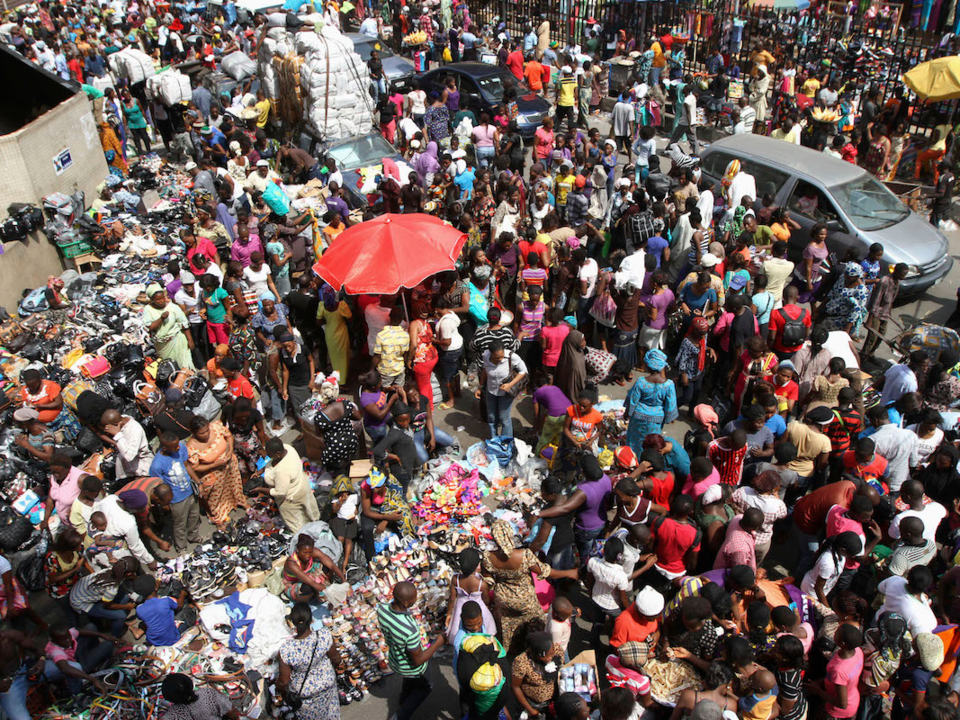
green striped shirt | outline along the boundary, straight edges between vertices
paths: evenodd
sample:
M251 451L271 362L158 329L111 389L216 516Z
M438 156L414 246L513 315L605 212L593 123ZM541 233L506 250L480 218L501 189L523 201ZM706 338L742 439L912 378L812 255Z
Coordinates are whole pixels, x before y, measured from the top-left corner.
M418 650L427 648L427 640L425 631L414 617L407 612L400 612L393 609L390 604L385 603L378 606L377 610L379 626L389 648L388 663L391 670L402 676L417 677L423 674L427 669L427 664L415 665L411 660L407 650Z

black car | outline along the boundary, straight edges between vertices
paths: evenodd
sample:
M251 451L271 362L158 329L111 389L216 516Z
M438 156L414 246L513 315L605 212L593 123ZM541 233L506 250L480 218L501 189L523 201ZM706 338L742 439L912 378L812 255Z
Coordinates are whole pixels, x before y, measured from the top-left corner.
M518 81L510 71L504 68L479 62L463 62L445 65L420 76L420 87L429 94L432 90L442 93L446 77L452 75L455 79L461 97L466 99L467 107L475 113L488 112L492 119L495 109L503 100L505 89L513 87L517 92L516 100L518 107L517 126L522 137L530 138L550 112L551 105L543 98L535 94L522 82Z

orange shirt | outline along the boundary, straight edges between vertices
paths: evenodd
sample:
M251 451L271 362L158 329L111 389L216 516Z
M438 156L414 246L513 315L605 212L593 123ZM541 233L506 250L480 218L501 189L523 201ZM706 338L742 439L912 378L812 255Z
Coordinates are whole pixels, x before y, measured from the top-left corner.
M25 406L33 407L37 405L50 404L61 392L61 388L57 383L45 379L41 381L41 388L37 394L30 394L25 385L21 389L21 399ZM40 422L47 423L54 421L62 410L48 410L38 410Z
M543 82L544 68L542 64L535 60L528 62L524 70L524 74L531 90L538 91L542 90Z
M627 642L645 640L657 630L659 624L657 620L647 620L637 609L634 603L629 608L625 610L617 617L609 643L612 647L617 648Z

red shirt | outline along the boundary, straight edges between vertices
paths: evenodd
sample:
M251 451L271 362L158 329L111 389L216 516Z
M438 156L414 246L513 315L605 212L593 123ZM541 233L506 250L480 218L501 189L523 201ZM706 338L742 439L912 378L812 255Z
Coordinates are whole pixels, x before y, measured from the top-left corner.
M675 482L673 474L669 472L664 472L665 477L661 478L651 474L649 478L653 483L653 489L650 494L651 500L655 503L665 508L669 507L670 502L670 498L673 492Z
M842 457L842 462L844 470L854 476L876 486L880 484L884 489L885 494L887 486L883 479L887 478L888 461L880 455L875 453L873 458L869 463L862 465L857 462L854 450L847 450ZM878 491L882 488L878 487Z
M612 647L617 648L624 643L632 641L643 641L657 630L659 624L656 619L648 620L638 611L636 605L632 603L629 608L625 610L617 617L609 643Z
M796 504L793 515L794 521L801 531L808 534L815 534L825 527L827 515L834 505L840 505L848 509L855 492L855 484L850 481L839 481L824 486L801 498Z
M737 450L721 445L722 438L711 442L708 448L708 456L719 473L721 483L737 486L740 482L744 461L748 451L748 444Z
M781 311L782 309L790 319L795 320L800 318L801 314L803 315L803 323L808 329L812 323L809 311L794 305L784 305L783 307L772 311L769 322L769 326L770 334L775 337L773 348L774 352L789 353L796 352L803 344L787 347L781 341L782 329L785 323Z
M238 374L233 380L228 381L227 387L231 395L235 398L245 397L253 401L254 395L252 385L248 379L242 375Z
M684 559L689 550L699 551L701 534L697 528L690 522L679 522L669 517L665 517L662 521L654 524L654 549L658 559L656 565L669 572L675 574L680 574L686 571Z
M852 435L858 435L862 428L862 420L860 415L853 407L844 409L834 408L834 420L824 428L824 433L830 438L832 446L831 455L838 455L847 451L850 446Z
M202 275L203 271L193 263L193 257L198 254L204 255L213 263L218 263L218 253L213 243L208 238L197 235L196 238L196 245L188 250L186 255L190 268L191 272L198 276Z
M518 244L524 263L526 265L528 256L532 252L537 253L541 258L541 264L542 262L542 257L547 251L546 246L541 242L535 241L531 243L525 240L521 240Z
M523 64L523 56L520 50L515 50L508 55L506 61L506 66L518 80L522 81L524 79Z

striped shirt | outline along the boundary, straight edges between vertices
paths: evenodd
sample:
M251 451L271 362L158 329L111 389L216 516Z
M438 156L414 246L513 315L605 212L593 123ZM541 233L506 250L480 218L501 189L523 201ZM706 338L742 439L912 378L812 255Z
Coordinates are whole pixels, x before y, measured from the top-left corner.
M410 348L410 337L408 331L400 326L387 325L376 336L374 348L374 354L380 356L380 362L378 368L381 376L388 377L397 376L404 372L405 364L404 359Z
M526 333L523 342L533 342L539 340L543 323L545 310L545 305L542 301L536 306L531 308L530 303L526 302L522 303L520 308L521 312L520 331Z
M389 648L388 663L391 670L402 676L411 677L419 677L427 671L427 664L416 665L411 661L408 651L425 649L428 645L425 631L418 621L407 612L396 611L387 603L378 606L377 610L379 627Z
M88 613L97 602L110 602L117 596L118 586L111 584L98 584L94 582L100 574L92 574L81 578L72 588L69 595L69 601L72 609L77 612Z
M807 716L807 703L803 686L803 671L799 669L787 668L779 668L776 672L776 678L778 690L778 697L783 700L795 701L793 708L788 712L781 715L781 720L800 720Z
M905 576L912 567L920 565L928 565L936 555L936 544L925 538L921 545L907 545L900 541L896 542L888 559L887 568L892 575Z
M744 462L748 448L746 444L740 449L734 449L726 446L731 441L726 438L721 438L711 442L708 448L708 457L719 473L722 483L734 486L739 486Z

